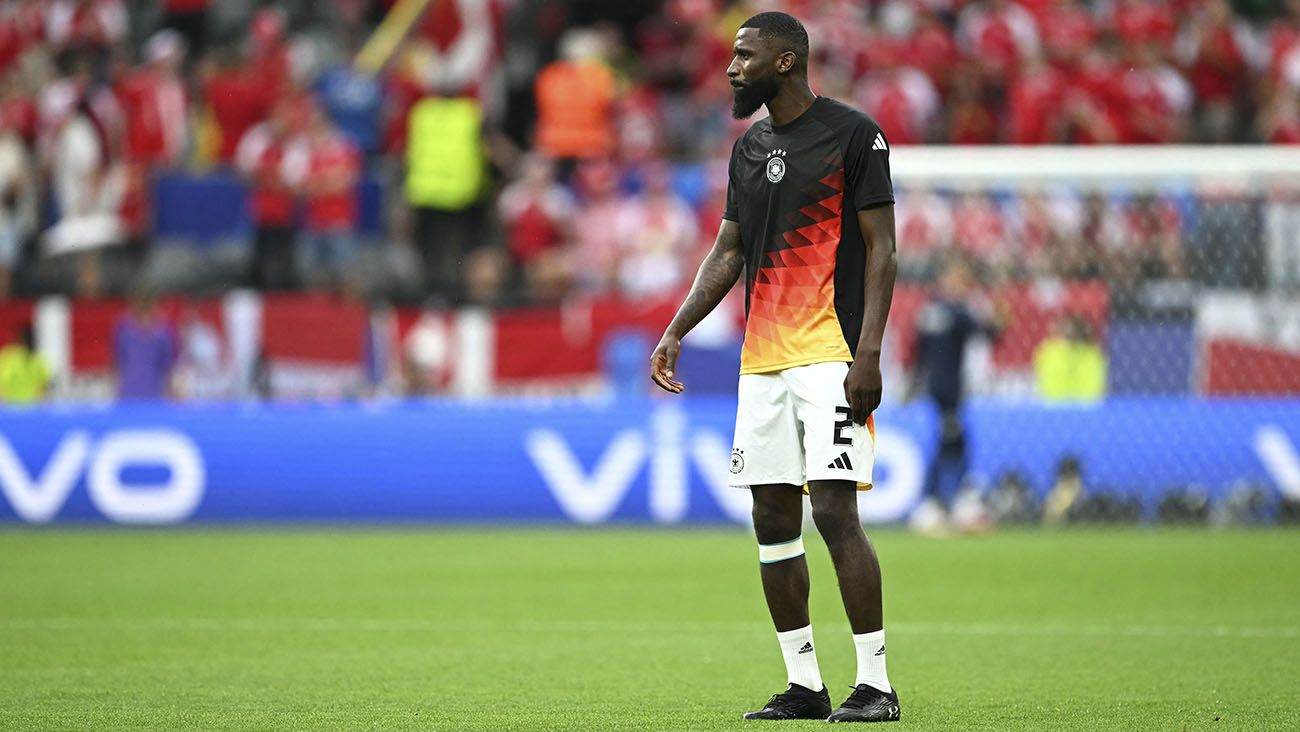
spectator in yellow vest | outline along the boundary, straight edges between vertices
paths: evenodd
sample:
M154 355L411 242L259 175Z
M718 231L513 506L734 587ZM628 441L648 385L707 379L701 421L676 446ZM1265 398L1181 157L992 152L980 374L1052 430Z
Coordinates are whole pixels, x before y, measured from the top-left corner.
M33 328L29 325L22 328L18 341L0 348L0 404L31 404L43 400L47 393L51 379L51 369L43 356L35 351Z
M519 154L512 143L487 119L479 102L469 96L436 95L423 98L411 108L408 118L406 158L405 196L414 218L414 241L423 261L425 293L441 300L460 301L466 297L463 273L467 263L476 259L483 243L486 213L484 203L492 185L491 168L509 169Z
M1043 400L1050 402L1096 402L1104 398L1107 378L1107 358L1092 336L1089 327L1083 320L1072 316L1062 316L1055 325L1053 334L1041 342L1035 351L1033 359L1039 394Z

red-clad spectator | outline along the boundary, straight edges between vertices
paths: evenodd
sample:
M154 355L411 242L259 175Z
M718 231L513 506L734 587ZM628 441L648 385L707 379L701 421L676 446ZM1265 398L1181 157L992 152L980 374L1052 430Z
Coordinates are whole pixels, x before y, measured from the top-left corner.
M1067 142L1078 144L1111 144L1120 142L1121 130L1125 127L1122 81L1123 71L1111 46L1103 44L1093 47L1084 57L1077 71L1072 74L1072 85L1065 105L1066 127L1064 137Z
M1136 144L1165 144L1180 141L1186 132L1186 119L1192 103L1191 87L1178 71L1160 61L1159 51L1154 43L1144 43L1133 49L1131 65L1123 74L1121 80L1125 124L1121 132L1122 142Z
M865 39L859 51L853 56L852 77L851 83L871 71L907 62L907 52L903 39L876 29L870 29L864 33ZM828 58L817 66L824 67L833 62Z
M144 64L127 72L117 84L115 90L124 115L124 155L127 162L147 167L168 166L177 163L186 141L188 114L185 84L180 72L185 53L185 42L180 34L173 30L162 30L149 39L144 48Z
M335 127L319 107L311 105L307 131L289 145L284 162L285 177L290 186L301 192L304 200L304 249L309 284L340 287L345 283L348 266L356 255L359 218L357 190L361 175L362 157L356 145Z
M647 86L639 85L629 90L617 103L617 113L618 157L630 164L647 163L661 155L665 145L666 132L662 120L662 104L659 93Z
M896 226L900 264L920 273L932 262L934 257L952 245L954 226L951 205L947 199L927 190L912 190L898 196L896 207Z
M1227 142L1234 138L1240 121L1237 117L1240 110L1237 101L1245 90L1250 58L1255 53L1249 27L1233 18L1231 8L1225 0L1206 0L1205 5L1178 39L1177 49L1180 60L1186 67L1200 106L1201 137L1212 142Z
M0 127L15 132L29 148L35 141L37 125L37 106L33 96L27 89L19 71L11 71L0 76Z
M514 261L522 268L529 291L535 299L550 300L563 294L568 273L563 250L568 241L575 205L569 192L556 181L554 163L540 156L531 155L524 158L520 178L503 190L499 203L499 210L506 229L506 246Z
M285 36L285 17L279 9L267 7L259 11L253 18L249 33L248 57L245 62L245 69L254 87L261 96L258 120L262 119L276 100L282 97L291 85L292 69L291 50Z
M1110 28L1124 45L1133 45L1154 42L1164 55L1170 53L1178 28L1175 12L1171 4L1165 0L1116 0L1109 21Z
M1294 92L1300 91L1300 46L1295 47L1284 57L1281 70L1280 78L1276 80L1277 84L1285 87Z
M1106 253L1122 246L1123 238L1123 217L1121 209L1105 195L1096 191L1087 194L1084 199L1080 225L1078 230L1080 239L1098 260Z
M567 238L567 230L574 211L574 202L567 190L556 181L554 163L538 155L527 155L522 162L520 177L503 190L499 202L499 209L506 228L506 243L509 251L518 263L527 267L532 260L550 253L564 244Z
M906 58L913 64L925 72L939 90L945 90L950 86L952 70L958 64L959 54L955 40L947 28L940 23L934 13L922 6L917 8L915 32L904 42Z
M1075 68L1089 49L1097 41L1099 30L1094 15L1077 0L1054 0L1049 4L1045 4L1037 16L1043 44L1048 61L1059 69L1065 70Z
M1051 256L1059 247L1059 243L1078 230L1081 221L1082 207L1074 196L1068 194L1050 195L1041 191L1026 191L1023 195L1011 201L1007 214L1007 228L1016 246L1016 257L1030 272L1039 273L1053 270Z
M1063 106L1069 91L1069 83L1063 72L1045 62L1041 56L1036 55L1027 60L1022 72L1009 88L1007 94L1008 143L1028 145L1059 143L1063 140L1064 128Z
M500 52L499 43L504 17L498 0L441 0L434 3L425 14L417 33L429 43L434 57L431 66L426 69L425 88L448 94L473 97L493 115L498 111L492 106L496 95L491 87Z
M724 68L729 64L732 54L731 44L718 36L707 18L699 18L697 9L682 10L682 3L678 2L674 14L680 18L687 29L685 41L685 52L694 71L689 80L689 90L698 93L705 93L709 90L727 89L724 76L717 74L717 68ZM622 40L614 26L601 26L606 35L605 47L611 49L617 48ZM700 0L688 0L693 4Z
M1265 37L1269 76L1276 81L1284 78L1288 58L1300 50L1300 0L1285 0L1283 14L1269 23Z
M968 5L960 14L957 30L959 42L970 57L984 70L993 84L1002 85L1015 76L1021 60L1039 50L1039 36L1033 16L1022 7L1009 0L985 0Z
M249 183L249 211L256 230L250 269L250 284L259 289L291 289L297 285L295 255L295 195L285 178L284 157L292 132L305 123L304 114L291 102L285 101L276 105L266 121L250 128L240 141L235 158L238 169Z
M954 144L971 145L980 145L994 143L998 137L997 118L985 97L978 71L974 67L964 66L954 74L952 91L949 98L948 111L948 140Z
M683 92L692 88L700 71L690 46L691 38L689 30L667 12L651 14L637 25L635 35L635 49L637 56L637 74L641 82L660 92ZM587 44L594 43L580 37L589 34L597 34L595 30L581 29L570 29L560 40L562 57L568 59L574 58L564 47L576 42ZM591 57L602 56L606 48L596 52L583 54Z
M953 209L953 240L956 248L983 260L990 261L1001 259L1010 252L1003 216L996 203L989 194L971 192L963 194Z
M263 85L264 80L252 73L239 57L237 49L232 47L219 51L217 62L204 73L203 92L205 101L218 133L217 160L228 164L232 159L240 140L249 128L265 118L270 106L270 97Z
M887 131L893 144L918 144L926 141L931 127L939 111L940 101L937 89L926 74L912 66L888 65L865 76L854 93L854 101L877 121L881 128Z
M806 19L806 26L811 38L817 39L815 45L817 51L829 57L851 58L868 40L869 17L867 5L856 0L829 0L817 8L811 9L801 17Z
M1300 144L1300 95L1288 86L1277 83L1261 109L1255 127L1256 137L1261 141L1277 144Z
M58 49L75 48L89 48L108 49L123 39L127 33L129 20L125 4L120 0L56 0L49 5L45 20L45 37L50 44Z
M574 176L582 199L573 226L574 244L571 248L569 264L570 278L576 288L585 292L606 292L615 286L617 278L618 248L609 233L616 230L622 204L619 194L619 170L608 160L597 159L580 163Z
M144 65L125 72L113 87L122 115L122 160L124 164L125 188L120 214L129 236L138 240L146 234L151 218L150 182L153 169L178 165L187 136L188 114L185 84L180 72L185 50L183 38L175 31L169 29L157 32L144 46Z
M27 51L40 45L44 38L48 5L47 0L11 0L0 5L0 72L9 71Z
M1172 200L1159 198L1149 193L1133 197L1124 208L1121 220L1121 256L1137 263L1146 276L1180 278L1184 273L1184 261L1181 238L1182 222L1177 206Z

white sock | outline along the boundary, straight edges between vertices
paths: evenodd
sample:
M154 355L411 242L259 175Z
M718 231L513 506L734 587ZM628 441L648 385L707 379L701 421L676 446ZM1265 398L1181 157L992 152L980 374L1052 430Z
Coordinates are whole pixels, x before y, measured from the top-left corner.
M821 691L823 685L813 644L812 626L808 625L802 628L783 632L777 632L777 636L788 673L788 682L798 684L813 691Z
M884 629L873 632L853 635L857 658L858 668L855 686L865 684L887 693L892 690L886 671Z

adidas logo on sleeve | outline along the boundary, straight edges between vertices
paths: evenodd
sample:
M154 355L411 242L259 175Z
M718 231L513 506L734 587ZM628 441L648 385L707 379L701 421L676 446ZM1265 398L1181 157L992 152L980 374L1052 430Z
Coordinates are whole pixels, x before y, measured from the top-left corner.
M888 147L883 137L882 133L877 132L872 148L874 150L882 150L887 151Z

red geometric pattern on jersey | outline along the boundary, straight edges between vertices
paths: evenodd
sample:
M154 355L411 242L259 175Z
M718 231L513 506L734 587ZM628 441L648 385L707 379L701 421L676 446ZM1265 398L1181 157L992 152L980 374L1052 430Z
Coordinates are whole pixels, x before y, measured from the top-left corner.
M825 161L827 168L819 181L799 189L800 197L813 201L786 216L789 228L772 241L757 272L753 273L740 373L764 373L812 363L853 360L835 309L834 279L837 253L842 233L844 174L842 156L837 152L834 157Z

